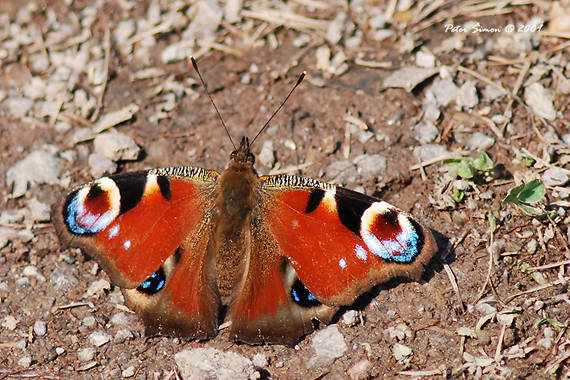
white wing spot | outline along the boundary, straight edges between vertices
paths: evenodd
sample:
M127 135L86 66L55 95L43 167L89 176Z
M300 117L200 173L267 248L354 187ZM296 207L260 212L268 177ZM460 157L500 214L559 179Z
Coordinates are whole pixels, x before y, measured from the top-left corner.
M343 258L341 258L338 263L339 266L343 269L347 267L347 264L345 259Z
M124 249L127 250L131 247L131 240L126 240L123 244Z
M108 235L109 239L111 239L117 236L120 230L120 226L117 224L113 226L109 229L109 233Z
M366 261L367 259L367 252L362 246L358 245L356 245L355 250L355 255L360 259L363 261Z

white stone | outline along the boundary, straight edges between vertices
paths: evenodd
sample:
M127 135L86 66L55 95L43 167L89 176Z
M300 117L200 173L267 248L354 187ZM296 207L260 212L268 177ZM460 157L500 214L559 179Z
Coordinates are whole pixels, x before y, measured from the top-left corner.
M557 186L563 186L569 181L569 177L566 170L558 167L551 167L545 171L542 175L542 180L543 178L544 185L552 187Z
M33 186L37 184L59 184L60 168L59 160L53 155L43 150L36 150L31 153L22 160L18 162L9 169L6 174L6 182L8 187L12 186L12 196L19 197L25 194L29 185Z
M548 120L552 120L556 119L556 111L554 108L553 101L554 101L552 92L544 87L539 83L535 82L526 88L524 94L524 99L525 101L537 115L542 117Z
M34 334L37 336L43 336L46 334L47 330L47 328L46 323L40 320L36 320L34 323L33 330L34 328Z
M104 332L99 330L94 332L90 334L88 339L90 343L97 347L100 347L106 344L110 341L111 337L110 335Z
M96 351L94 348L88 347L90 348L84 348L80 349L77 353L78 360L82 362L86 362L90 361L94 358Z
M177 366L183 379L258 379L262 376L255 368L251 360L236 353L232 352L226 352L212 348L197 348L193 349L187 349L177 353L174 357Z
M316 354L316 358L318 362L331 362L335 359L340 357L345 353L348 348L344 339L344 337L339 330L337 325L333 324L317 332L311 340L311 346Z
M136 160L141 152L140 148L131 137L117 131L111 130L97 135L94 141L94 146L95 152L100 154L113 161L130 160Z

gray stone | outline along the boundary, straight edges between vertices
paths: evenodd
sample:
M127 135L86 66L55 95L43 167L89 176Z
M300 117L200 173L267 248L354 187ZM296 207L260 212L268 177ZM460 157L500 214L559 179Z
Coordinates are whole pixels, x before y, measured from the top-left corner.
M384 81L384 87L404 88L406 91L410 92L418 85L439 72L436 68L422 68L410 66L396 71L389 75Z
M427 102L422 106L424 113L422 119L428 122L432 122L432 123L439 119L441 115L441 113L439 109L435 104L428 102Z
M470 134L465 144L467 149L475 151L484 151L491 147L495 143L495 139L482 133L478 132L473 132L475 133Z
M265 367L268 363L268 361L266 355L262 353L256 353L253 357L252 362L257 368L261 368Z
M33 330L34 328L34 334L37 336L43 336L46 334L47 330L47 328L46 323L40 320L36 320L34 323Z
M378 154L366 154L355 157L352 161L356 165L358 174L360 174L365 178L375 178L379 177L386 172L387 166L387 162L386 158Z
M543 172L542 178L544 185L553 187L556 186L564 186L569 181L569 177L566 170L556 167L552 167Z
M135 368L134 366L130 366L121 372L121 376L124 378L128 378L134 376L135 374Z
M524 96L524 100L533 111L539 116L551 121L556 118L556 111L553 104L553 95L550 90L546 89L539 83L533 83L525 89Z
M345 353L348 348L344 339L344 337L339 330L337 325L333 324L326 327L326 328L319 331L315 334L311 341L311 346L316 354L315 360L321 364L331 362L335 359L340 357Z
M416 64L421 67L426 68L431 68L435 67L436 59L434 55L431 52L427 51L421 50L416 53Z
M460 87L458 95L456 99L456 105L464 109L472 109L477 105L479 101L474 81L467 81Z
M355 325L358 324L359 320L359 315L358 311L354 310L347 310L343 315L341 320L343 324L350 327Z
M358 174L354 165L351 161L347 160L333 161L325 170L329 180L344 184L356 182L358 178Z
M274 146L272 140L264 140L260 153L257 157L259 162L263 165L269 168L273 168L276 160Z
M260 374L255 368L251 360L236 353L232 352L226 352L212 348L196 348L194 349L187 349L177 353L174 357L177 366L183 379L246 379L260 379Z
M77 352L77 356L78 360L82 362L86 362L90 361L94 358L96 351L94 348L88 347L90 348L83 348L81 349Z
M92 316L87 316L83 318L82 322L83 326L90 328L95 326L96 324L96 319Z
M41 202L36 199L37 198L33 198L27 201L27 206L30 211L30 214L33 222L39 222L46 221L50 220L50 212L51 210L50 205Z
M132 331L125 329L121 329L116 332L116 333L114 337L114 343L118 344L134 338L134 335Z
M414 155L419 158L422 162L448 155L450 155L449 151L447 150L445 146L441 145L433 144L427 144L421 146L415 147L413 150Z
M457 98L459 91L459 89L451 79L444 79L435 82L428 91L434 99L436 104L439 106L445 107L446 106Z
M15 197L23 196L27 190L28 185L33 186L37 184L59 184L60 168L59 160L53 155L43 150L36 150L10 168L6 174L6 182L8 187L12 186L12 195Z
M420 142L421 144L425 144L433 142L438 136L439 132L437 128L432 122L423 121L414 126L414 138Z
M116 172L117 168L117 164L108 158L98 153L91 153L88 158L88 162L90 169L90 174L95 178L101 177L108 174L112 174Z
M100 347L106 344L110 341L111 337L111 336L103 331L98 330L90 334L88 338L90 343L97 347Z
M96 152L113 161L132 160L136 160L141 152L139 147L132 138L124 134L111 129L110 131L97 135L94 141L94 148Z

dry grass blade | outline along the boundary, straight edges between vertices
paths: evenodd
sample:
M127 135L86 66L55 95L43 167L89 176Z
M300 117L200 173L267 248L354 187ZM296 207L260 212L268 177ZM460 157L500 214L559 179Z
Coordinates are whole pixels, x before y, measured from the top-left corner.
M327 29L329 24L329 21L306 17L297 14L284 12L279 10L269 9L265 9L253 11L245 9L241 11L241 15L245 18L252 18L274 24L282 25L292 29L303 30L309 29L312 30L319 30L323 31Z
M525 291L520 292L510 296L505 300L505 304L510 302L514 299L522 295L533 293L542 290L555 286L556 286L568 283L570 279L569 277L565 277L552 282L551 282L547 284L537 286L532 288Z

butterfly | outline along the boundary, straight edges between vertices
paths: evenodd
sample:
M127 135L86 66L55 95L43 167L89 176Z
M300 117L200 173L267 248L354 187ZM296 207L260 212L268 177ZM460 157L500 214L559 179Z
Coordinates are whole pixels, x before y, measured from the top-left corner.
M352 304L356 298L376 285L396 277L419 278L437 250L436 242L430 230L422 226L406 213L383 201L345 188L313 179L289 175L258 176L248 137L243 137L239 146L231 154L228 167L221 172L193 167L169 167L103 177L78 187L60 199L52 210L52 219L63 246L79 247L98 262L114 284L121 288L127 304L142 317L147 335L161 334L206 340L217 335L220 322L230 321L229 334L231 339L252 344L269 343L292 345L315 327L315 320L328 324L341 306Z

